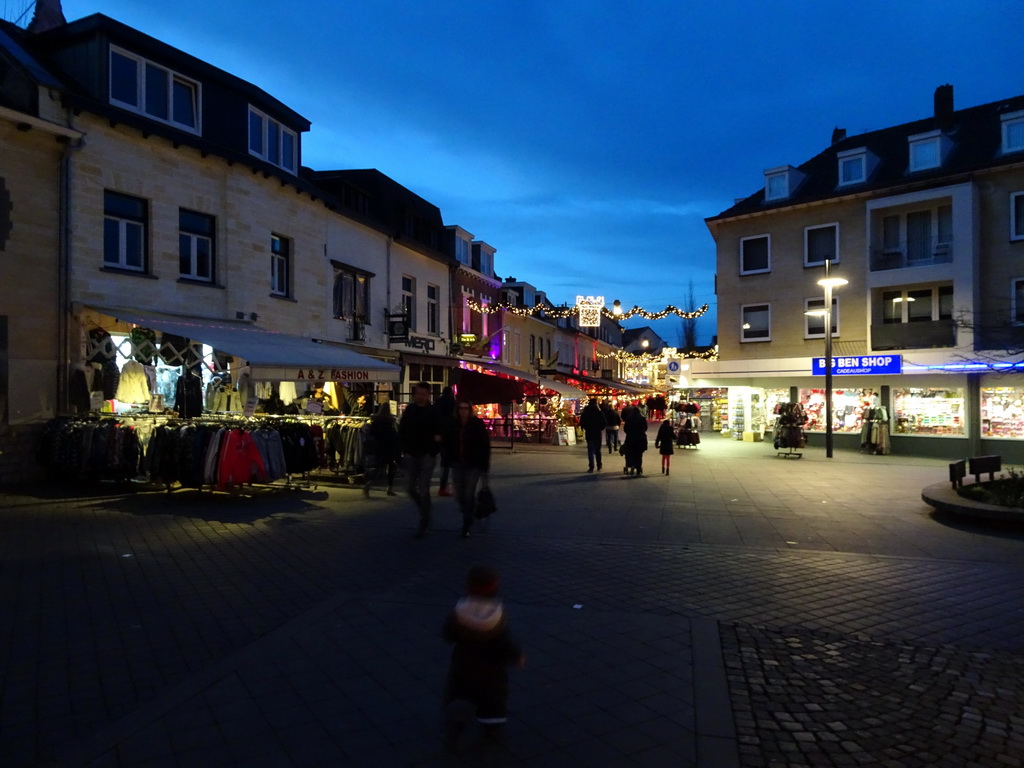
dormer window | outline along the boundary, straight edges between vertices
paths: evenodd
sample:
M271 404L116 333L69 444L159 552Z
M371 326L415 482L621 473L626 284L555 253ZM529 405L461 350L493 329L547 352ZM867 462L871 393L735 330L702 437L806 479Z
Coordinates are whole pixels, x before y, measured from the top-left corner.
M249 106L249 153L281 168L294 173L297 165L297 154L298 142L296 133L254 107Z
M865 183L877 164L877 158L865 148L861 147L840 152L837 154L838 168L838 187Z
M927 133L919 134L908 137L909 149L909 165L907 170L911 173L940 167L948 152L949 140L938 129Z
M791 166L783 166L765 171L765 200L770 201L788 198L795 190L804 176L801 172Z
M1001 145L1003 153L1024 151L1024 111L1011 112L1001 116L1002 132L1002 141Z
M200 133L200 84L195 81L136 55L111 46L109 74L109 100L111 104L194 133Z

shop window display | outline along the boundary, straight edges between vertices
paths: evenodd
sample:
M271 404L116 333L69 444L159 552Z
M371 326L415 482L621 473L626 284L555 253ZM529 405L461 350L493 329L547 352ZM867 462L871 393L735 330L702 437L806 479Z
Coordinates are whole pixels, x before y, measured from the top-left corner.
M865 411L874 403L874 390L857 388L851 389L833 389L833 433L860 433ZM825 431L825 389L811 389L809 390L800 390L800 402L803 406L807 420L804 426L805 431Z
M909 434L955 436L965 435L964 416L964 394L962 389L916 388L893 388L894 431L898 434Z
M981 436L987 438L1024 439L1024 388L1012 387L982 387L981 392Z

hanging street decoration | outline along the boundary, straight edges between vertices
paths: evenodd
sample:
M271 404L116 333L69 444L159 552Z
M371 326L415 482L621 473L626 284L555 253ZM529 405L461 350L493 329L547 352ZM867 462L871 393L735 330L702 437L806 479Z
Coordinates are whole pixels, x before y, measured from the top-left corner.
M474 299L467 299L467 305L471 310L483 314L493 314L499 312L507 312L519 316L532 316L538 314L554 319L565 319L582 311L581 305L571 306L553 307L543 304L538 304L532 307L522 307L506 304L494 304L484 305ZM693 311L681 310L671 304L659 312L650 312L637 305L625 312L609 310L602 305L599 309L602 316L615 320L626 320L638 315L649 320L659 320L673 314L685 319L694 319L703 316L710 308L705 304Z
M576 304L579 314L578 327L600 327L601 321L601 313L604 308L604 296L587 296L577 295L576 300Z

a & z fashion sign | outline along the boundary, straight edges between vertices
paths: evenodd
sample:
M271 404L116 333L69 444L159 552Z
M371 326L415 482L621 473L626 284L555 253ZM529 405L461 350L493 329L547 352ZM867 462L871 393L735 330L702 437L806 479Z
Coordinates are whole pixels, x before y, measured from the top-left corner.
M832 375L861 375L884 374L902 374L902 355L865 355L863 356L832 356ZM825 357L819 358L813 358L812 369L812 375L825 375Z

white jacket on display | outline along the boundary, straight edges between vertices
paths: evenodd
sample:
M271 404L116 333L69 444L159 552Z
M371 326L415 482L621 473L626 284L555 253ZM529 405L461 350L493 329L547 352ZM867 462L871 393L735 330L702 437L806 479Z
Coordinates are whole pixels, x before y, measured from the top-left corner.
M115 399L123 403L132 404L148 404L150 400L150 390L148 378L142 364L131 359L122 368Z

